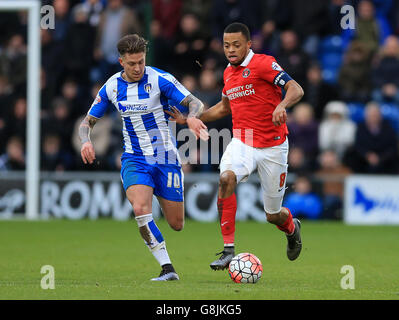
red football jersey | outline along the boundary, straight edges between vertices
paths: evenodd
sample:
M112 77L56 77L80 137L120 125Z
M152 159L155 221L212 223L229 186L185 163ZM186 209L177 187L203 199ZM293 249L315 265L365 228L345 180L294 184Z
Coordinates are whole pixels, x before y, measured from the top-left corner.
M278 65L274 57L262 54L254 54L251 49L248 55L240 66L235 67L228 65L224 72L224 82L223 95L229 98L232 113L233 129L233 136L247 144L258 148L262 148L276 146L284 142L288 133L287 127L285 123L279 126L275 126L272 121L272 115L277 105L281 102L282 96L281 87L286 83L279 78L284 73L282 68Z

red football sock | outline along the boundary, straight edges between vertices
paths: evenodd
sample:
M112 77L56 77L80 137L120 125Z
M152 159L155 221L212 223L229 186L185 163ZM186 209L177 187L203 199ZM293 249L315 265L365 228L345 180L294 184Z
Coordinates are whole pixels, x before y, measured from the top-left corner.
M277 224L277 228L282 231L286 233L287 234L291 234L294 232L295 228L295 224L294 224L292 215L289 209L288 208L284 208L289 212L289 215L285 222L282 225L278 226Z
M235 225L235 219L237 206L236 196L234 192L232 195L226 198L222 199L223 198L218 198L217 205L220 218L221 231L223 239L225 245L234 245Z

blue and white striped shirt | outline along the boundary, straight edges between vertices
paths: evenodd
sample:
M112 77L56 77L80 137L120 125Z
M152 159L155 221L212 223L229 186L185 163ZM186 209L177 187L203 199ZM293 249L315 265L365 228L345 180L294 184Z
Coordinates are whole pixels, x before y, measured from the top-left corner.
M123 123L123 133L125 156L134 155L135 159L153 163L167 163L180 164L179 158L174 137L172 137L168 124L167 115L164 111L169 109L168 99L179 103L191 93L170 74L154 67L146 66L144 74L141 80L137 82L129 82L122 78L122 72L119 72L110 77L100 90L87 115L99 118L103 116L109 104L112 103L120 113Z

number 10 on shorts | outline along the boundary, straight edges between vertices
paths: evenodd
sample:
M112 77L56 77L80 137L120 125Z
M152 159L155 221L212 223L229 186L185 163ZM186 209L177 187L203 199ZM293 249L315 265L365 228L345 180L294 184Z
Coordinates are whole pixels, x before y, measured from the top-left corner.
M167 187L170 188L172 187L172 181L173 183L173 187L176 188L180 188L180 178L178 174L179 173L168 172L168 176Z

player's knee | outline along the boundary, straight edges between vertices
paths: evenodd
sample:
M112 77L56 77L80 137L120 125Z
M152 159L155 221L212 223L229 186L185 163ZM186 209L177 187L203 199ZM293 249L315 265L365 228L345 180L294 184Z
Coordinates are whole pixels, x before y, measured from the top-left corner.
M184 219L178 219L174 220L174 221L170 223L171 228L176 231L181 231L183 229L184 225Z
M220 176L219 184L222 190L226 190L226 189L234 187L236 183L236 177L233 171L224 171Z
M140 204L133 204L133 209L135 216L138 216L146 214L151 213L152 210L151 209L148 205Z

